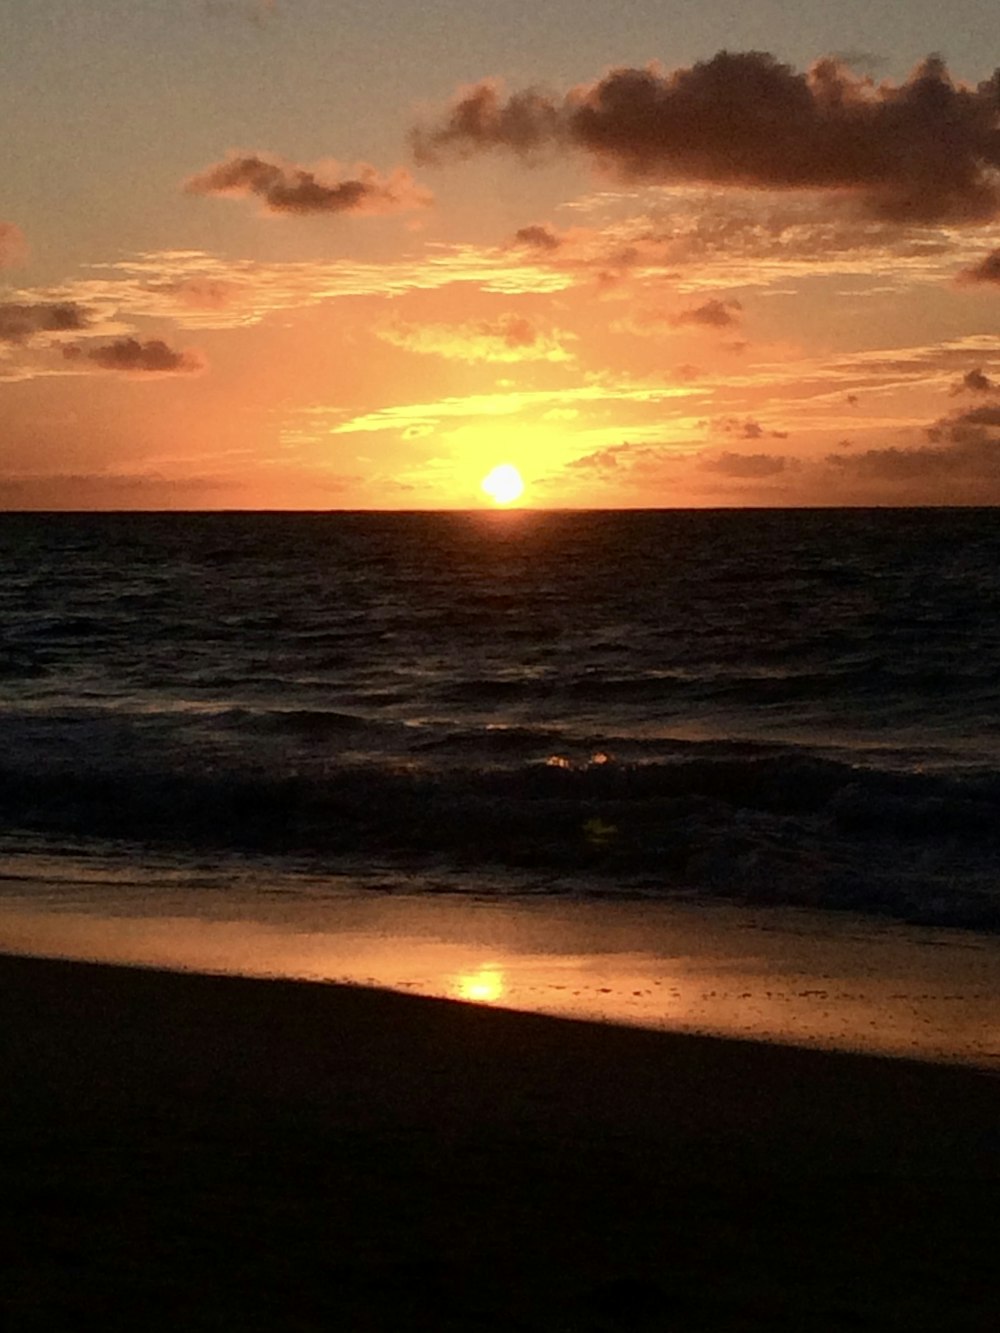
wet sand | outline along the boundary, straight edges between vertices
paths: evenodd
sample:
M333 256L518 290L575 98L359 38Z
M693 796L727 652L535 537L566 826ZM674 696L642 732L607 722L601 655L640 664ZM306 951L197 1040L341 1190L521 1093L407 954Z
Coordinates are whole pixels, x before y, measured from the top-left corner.
M10 1330L77 1329L487 1330L599 1333L612 1330L986 1330L996 1327L995 1237L1000 1231L1000 1079L974 1070L585 1023L342 986L184 974L4 956L0 960L0 1211L0 1305Z

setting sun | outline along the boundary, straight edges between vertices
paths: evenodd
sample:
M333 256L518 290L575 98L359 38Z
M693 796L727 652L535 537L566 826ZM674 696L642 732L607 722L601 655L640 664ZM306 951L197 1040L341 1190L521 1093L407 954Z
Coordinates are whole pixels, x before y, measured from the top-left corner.
M507 462L496 466L481 481L481 489L493 499L496 504L505 505L516 501L524 492L524 482L517 468Z

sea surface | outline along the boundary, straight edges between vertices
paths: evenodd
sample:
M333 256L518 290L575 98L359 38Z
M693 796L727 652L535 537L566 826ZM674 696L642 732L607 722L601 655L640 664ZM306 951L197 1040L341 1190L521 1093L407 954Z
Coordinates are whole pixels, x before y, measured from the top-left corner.
M1000 931L1000 514L994 510L888 510L401 513L0 514L0 856L8 882L80 883L144 864L191 887L205 867L224 868L244 886L281 877L352 884L369 893L472 893L495 897L774 904L980 932Z

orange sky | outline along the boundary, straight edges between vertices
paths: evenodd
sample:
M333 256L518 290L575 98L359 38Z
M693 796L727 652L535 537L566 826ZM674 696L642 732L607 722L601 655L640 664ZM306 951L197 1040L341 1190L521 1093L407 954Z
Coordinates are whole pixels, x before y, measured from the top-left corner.
M530 506L1000 503L1000 85L983 54L970 70L865 48L862 42L803 27L792 54L770 42L776 54L719 55L713 30L686 32L686 59L671 61L644 13L631 63L590 51L603 32L584 4L577 57L541 46L535 63L489 46L470 18L454 55L430 66L431 45L388 7L387 28L413 43L414 73L378 88L338 50L328 14L314 4L179 6L168 37L109 0L92 7L113 29L62 30L24 16L2 37L11 79L29 48L51 60L60 107L14 97L19 154L0 211L0 506L11 508L451 508L489 504L478 483L499 462L519 468ZM306 103L326 50L327 95L342 116L295 120L296 86ZM99 96L80 53L92 41L94 62L112 60L118 40L123 74ZM944 45L929 6L917 5L928 44ZM990 6L959 4L968 23ZM872 24L892 12L875 3Z

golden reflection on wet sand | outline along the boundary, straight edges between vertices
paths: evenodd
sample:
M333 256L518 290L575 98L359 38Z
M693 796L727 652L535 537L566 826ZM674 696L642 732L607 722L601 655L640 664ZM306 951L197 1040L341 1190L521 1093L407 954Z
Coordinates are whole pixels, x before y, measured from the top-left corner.
M0 911L0 951L216 972L347 982L552 1014L690 1031L966 1062L1000 1069L1000 941L961 932L929 931L793 912L643 903L502 903L447 899L334 897L322 902L286 901L263 904L257 898L177 892L164 916L162 898L144 907L133 897L85 910L39 909L27 896L6 895Z

